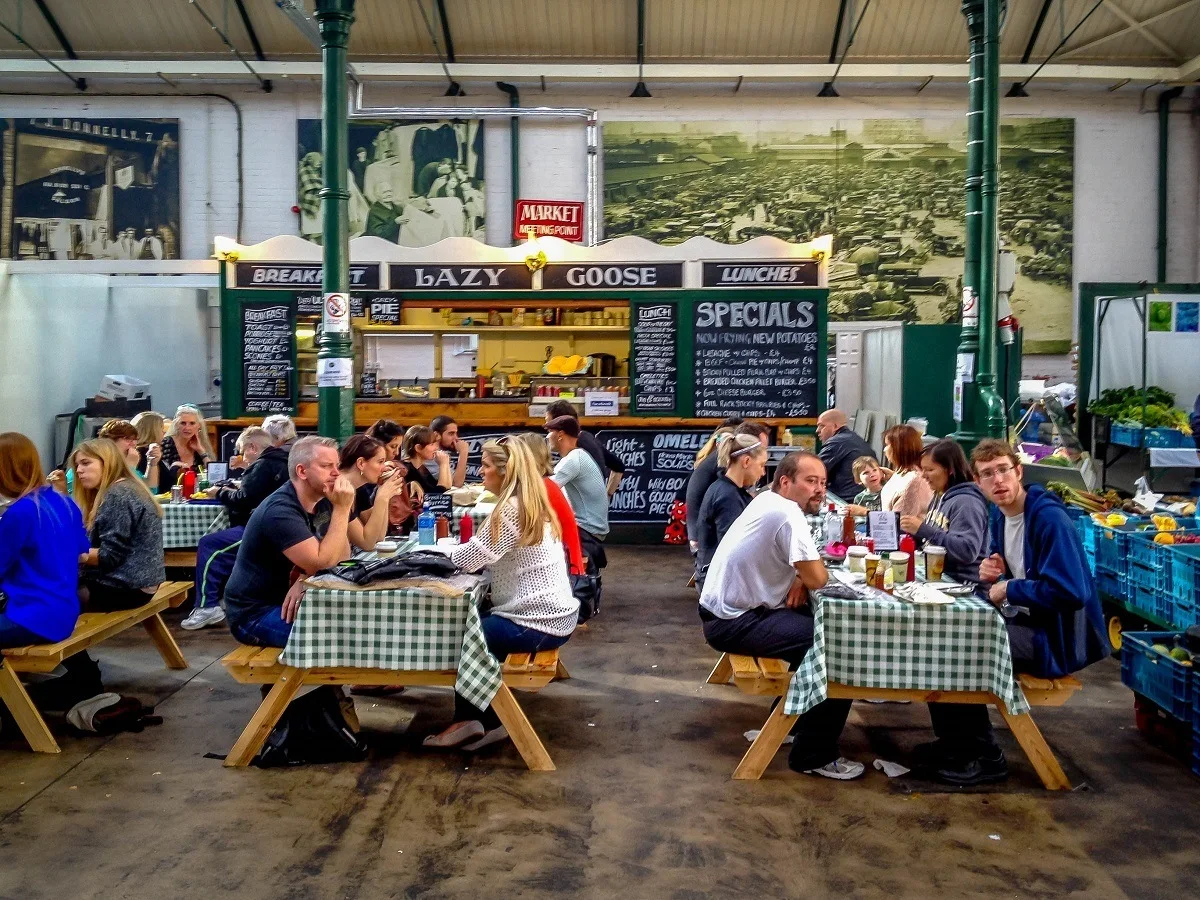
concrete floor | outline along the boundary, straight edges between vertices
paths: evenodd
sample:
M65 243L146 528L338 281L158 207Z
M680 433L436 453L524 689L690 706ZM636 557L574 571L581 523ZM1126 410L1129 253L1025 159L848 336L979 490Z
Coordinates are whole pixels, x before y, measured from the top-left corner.
M78 738L55 723L64 751L59 757L31 754L9 730L0 737L0 898L272 898L555 896L650 898L883 896L1086 896L1090 898L1193 896L1200 873L1192 821L1200 810L1200 781L1133 728L1132 695L1121 686L1115 660L1084 672L1085 690L1064 708L1038 710L1037 721L1080 788L1069 795L1044 793L1006 731L1000 730L1014 775L1002 789L967 794L872 773L847 785L791 773L782 752L759 783L734 783L729 776L747 745L741 732L762 725L769 701L702 683L716 656L702 641L684 553L668 548L613 548L604 613L563 650L574 679L521 699L557 764L554 774L530 774L509 744L477 757L422 751L418 738L449 721L449 693L414 689L400 699L359 701L360 714L377 740L367 762L286 770L227 770L205 753L225 753L258 704L258 689L234 683L216 661L233 643L224 630L178 634L192 669L169 673L139 633L105 643L98 654L111 688L157 702L166 723L139 734ZM907 748L928 737L926 711L920 706L856 704L843 740L847 756L904 760Z

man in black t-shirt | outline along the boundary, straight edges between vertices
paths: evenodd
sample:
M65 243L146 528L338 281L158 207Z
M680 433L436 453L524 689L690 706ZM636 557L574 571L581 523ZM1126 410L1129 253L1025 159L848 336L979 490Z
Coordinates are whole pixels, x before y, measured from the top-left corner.
M294 567L308 576L350 557L347 527L355 496L354 486L338 470L337 443L330 438L306 437L295 442L288 457L289 481L269 496L255 511L247 524L225 595L227 615L232 635L243 644L285 647L303 592L303 579L291 582ZM315 533L312 516L320 500L328 498L334 508L326 535L319 540Z

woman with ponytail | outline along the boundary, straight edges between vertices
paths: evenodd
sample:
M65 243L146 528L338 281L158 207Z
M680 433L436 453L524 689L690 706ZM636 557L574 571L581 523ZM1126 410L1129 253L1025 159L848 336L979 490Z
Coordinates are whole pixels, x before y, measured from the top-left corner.
M702 588L707 570L719 544L730 527L753 498L749 490L760 481L765 473L768 451L758 437L747 434L733 434L721 442L718 451L718 477L707 490L700 507L696 562L696 580L698 588Z
M558 648L572 635L578 620L579 603L572 594L562 541L562 527L550 504L541 472L531 451L524 443L509 436L483 446L481 471L484 487L498 497L494 510L470 541L455 548L449 557L463 571L474 572L490 569L492 606L481 622L489 651L501 662L511 653L529 653ZM455 721L441 733L425 738L425 746L476 750L507 738L507 733L492 710L480 710L456 694Z

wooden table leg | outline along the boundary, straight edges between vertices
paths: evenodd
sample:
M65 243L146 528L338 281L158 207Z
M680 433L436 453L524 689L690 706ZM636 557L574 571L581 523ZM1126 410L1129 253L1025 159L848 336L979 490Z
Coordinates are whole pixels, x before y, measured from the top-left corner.
M728 653L722 653L720 657L707 679L705 683L714 684L728 684L732 676L732 667L730 662Z
M45 753L59 753L61 750L40 714L34 705L15 671L0 658L0 698L9 710L33 751Z
M1030 714L1011 715L1002 701L995 704L1047 790L1071 790L1072 786L1050 748L1034 722Z
M557 663L555 677L558 680L566 680L571 678L570 674L561 659Z
M732 778L736 780L758 780L783 743L798 716L784 714L785 699L781 697L770 714L759 734L736 768Z
M177 670L187 669L188 665L177 643L162 619L160 614L156 613L142 623L159 652L168 668Z
M224 763L228 767L239 767L248 765L259 751L289 704L303 685L305 671L294 667L284 667L277 680L232 748Z
M556 768L544 746L507 685L502 683L493 699L491 706L501 721L517 749L531 771L554 771Z

